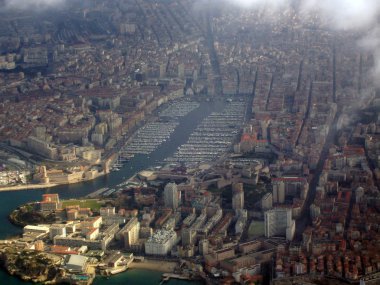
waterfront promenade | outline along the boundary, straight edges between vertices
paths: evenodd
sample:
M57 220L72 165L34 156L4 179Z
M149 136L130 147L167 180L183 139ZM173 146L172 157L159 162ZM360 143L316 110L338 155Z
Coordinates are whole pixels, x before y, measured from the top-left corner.
M149 259L145 258L144 261L138 262L133 262L129 265L129 269L140 269L151 270L155 271L172 273L177 266L177 262L170 261L156 260Z
M58 184L49 183L47 184L28 184L20 185L8 186L0 187L0 192L12 191L29 190L33 190L49 188L54 187L60 185Z

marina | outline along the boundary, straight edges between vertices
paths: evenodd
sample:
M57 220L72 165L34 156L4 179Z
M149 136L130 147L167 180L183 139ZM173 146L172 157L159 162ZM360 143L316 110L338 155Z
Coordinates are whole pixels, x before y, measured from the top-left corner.
M238 133L238 130L242 125L244 121L246 107L246 103L241 101L231 102L220 112L214 112L207 117L203 121L190 136L187 142L179 147L173 156L164 160L167 162L172 163L179 162L187 164L213 161L215 159L231 147Z
M134 175L133 177L121 183L116 185L112 188L106 187L101 188L96 191L91 193L86 196L88 198L95 198L108 197L123 190L124 189L129 188L133 188L137 187L146 186L147 185L143 182L138 182L134 180Z
M145 126L138 130L131 140L131 141L127 143L125 147L120 154L120 157L125 159L124 161L129 159L137 154L149 154L156 150L161 144L169 139L171 135L179 124L178 119L185 116L196 109L201 105L196 101L180 100L171 104L165 109L159 113L159 119L156 121L147 123ZM122 161L115 165L119 168Z
M181 145L185 144L198 125L208 116L212 113L220 110L224 110L227 104L224 100L219 100L214 102L200 102L200 107L192 111L186 115L177 119L179 124L171 135L169 139L165 141L152 152L148 155L144 154L137 154L129 158L122 166L119 171L114 171L106 175L90 181L67 185L60 185L50 189L48 188L31 191L27 190L4 192L0 192L2 199L0 199L0 218L4 227L0 228L0 238L7 238L21 233L22 229L16 227L9 222L7 217L9 213L20 205L33 201L38 201L43 193L58 193L62 199L67 199L83 197L87 195L91 198L95 196L113 195L119 191L126 187L138 187L139 183L130 178L134 175L147 168L156 166L166 158L173 155L174 151ZM109 279L105 280L104 277L95 277L94 285L103 284L123 284L127 282L131 284L159 284L162 279L162 272L155 275L154 271L142 269L131 269L116 275L112 275ZM25 284L5 273L1 276L6 284ZM171 279L167 284L185 284L176 282L185 282L183 281ZM190 284L199 284L195 281L191 281Z
M185 100L180 100L182 101L175 102L170 105L166 109L159 113L159 117L165 117L176 118L185 116L190 112L198 108L199 108L200 104L198 102Z
M161 144L168 139L178 125L178 122L160 122L152 122L147 124L139 130L130 143L125 147L124 151L128 154L149 154L155 150Z
M193 164L212 161L231 147L236 138L239 129L244 122L246 110L246 103L244 99L235 100L231 100L221 108L214 111L204 118L187 139L187 141L179 146L172 156L166 158L162 161L156 161L156 163L178 163ZM167 108L160 112L158 120L152 122L148 122L145 126L138 130L121 151L117 160L112 167L112 171L119 171L125 163L129 161L136 155L149 155L165 142L170 140L171 136L178 126L181 118L200 107L200 103L195 101L184 100L180 100L171 104Z

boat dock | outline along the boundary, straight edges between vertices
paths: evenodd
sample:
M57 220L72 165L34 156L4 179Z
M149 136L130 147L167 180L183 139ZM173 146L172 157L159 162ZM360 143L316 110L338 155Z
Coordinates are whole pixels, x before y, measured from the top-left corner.
M162 284L168 281L172 278L173 279L186 280L190 280L188 281L193 280L188 276L178 274L170 273L165 273L163 274L162 275L162 281L159 283Z
M132 157L137 154L141 154L148 155L157 149L160 145L169 140L172 134L179 125L179 118L183 117L199 107L201 105L197 102L184 100L180 100L169 105L169 107L159 113L158 120L146 124L136 132L132 138L125 145L121 152L123 157Z
M88 198L93 198L101 196L102 194L108 190L110 189L106 187L104 188L99 189L94 192L91 193L86 196Z
M179 147L172 157L168 157L165 161L169 163L177 163L179 162L187 164L206 162L211 162L218 158L222 154L232 147L233 143L236 139L238 132L244 121L244 116L246 108L246 101L240 101L236 102L232 102L219 112L213 112L201 122L190 136L187 142Z

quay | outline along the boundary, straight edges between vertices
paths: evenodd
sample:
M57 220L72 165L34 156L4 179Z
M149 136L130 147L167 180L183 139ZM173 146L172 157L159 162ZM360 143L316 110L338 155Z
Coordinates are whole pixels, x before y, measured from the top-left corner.
M107 191L108 190L110 189L106 187L99 189L96 191L91 193L86 196L88 198L94 198L101 195L103 193Z
M163 273L162 276L162 280L160 284L162 284L168 281L172 278L173 279L186 280L190 280L188 281L193 280L190 277L186 276L173 273Z

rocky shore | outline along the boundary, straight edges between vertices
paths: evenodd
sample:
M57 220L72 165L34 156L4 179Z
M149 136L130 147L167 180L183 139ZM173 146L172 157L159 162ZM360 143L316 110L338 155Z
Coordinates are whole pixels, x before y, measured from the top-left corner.
M21 206L15 210L10 213L8 217L9 221L13 224L20 227L23 227L29 224L34 225L34 224L47 223L51 223L55 221L55 216L52 214L47 215L43 215L39 212L35 210L35 206L33 203L29 203Z
M0 265L11 275L16 276L25 281L47 284L54 284L56 279L62 276L63 272L59 268L62 258L57 256L32 250L23 250L19 251L16 246L3 244L0 247Z

